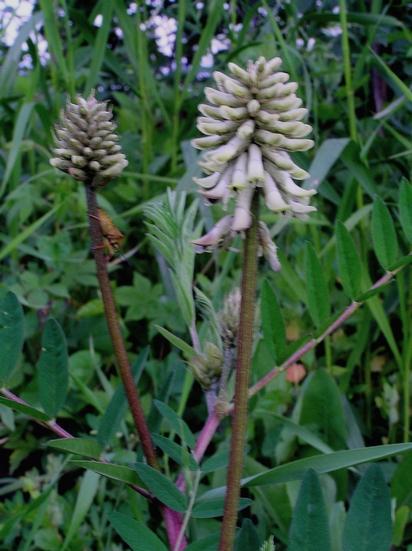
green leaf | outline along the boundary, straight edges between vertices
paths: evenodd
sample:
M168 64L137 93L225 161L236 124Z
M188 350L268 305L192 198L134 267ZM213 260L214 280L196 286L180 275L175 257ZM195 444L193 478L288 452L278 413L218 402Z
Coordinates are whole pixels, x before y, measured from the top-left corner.
M24 414L32 418L43 422L47 422L51 420L51 418L43 412L39 411L32 407L25 404L22 404L13 400L2 397L0 397L0 403L14 410Z
M199 469L199 467L193 456L188 452L187 448L181 446L168 438L158 434L151 434L152 439L154 443L166 453L166 454L180 465L183 466L189 466L190 470L195 471Z
M105 411L100 423L97 436L97 440L100 446L103 448L111 441L127 411L128 403L126 398L123 384L121 382L116 389L110 402ZM149 351L149 348L145 348L134 361L131 367L131 369L136 387L143 371L146 363Z
M408 240L412 243L412 187L410 183L403 177L400 190L399 205L400 218L403 230Z
M19 360L23 345L24 339L24 317L22 307L14 293L8 292L4 297L0 298L0 348L1 352L0 373L0 380L4 385L11 375Z
M310 427L315 426L321 434L322 440L329 446L334 449L341 449L346 447L346 433L344 413L339 390L333 377L324 369L319 369L310 374L306 380L303 392L302 401L299 420L301 425Z
M302 482L295 508L291 524L289 540L288 551L331 551L331 547L328 517L320 483L316 471L309 469Z
M101 454L101 449L99 445L94 441L83 438L67 438L65 439L58 439L47 442L47 445L52 448L62 451L66 453L71 453L91 458L98 459Z
M43 334L42 341L42 350L40 358L37 364L40 401L46 413L52 417L56 417L66 399L68 391L68 357L66 340L63 332L59 324L51 317L46 323Z
M407 453L396 469L391 481L391 494L396 500L397 506L407 505L412 508L412 477L409 475L412 471L412 453Z
M98 487L98 483L100 478L100 475L94 472L88 471L84 475L77 495L76 504L70 520L70 524L63 546L61 547L61 551L67 549L73 537L78 533L79 529L85 518L91 506Z
M275 294L268 281L266 280L262 284L261 301L261 307L262 329L265 344L266 344L275 361L279 359L282 352L286 347L286 335L284 321L280 307Z
M158 325L153 326L172 344L181 350L185 355L189 359L190 359L198 355L195 349L178 337L174 335L169 331L163 328Z
M166 547L160 539L148 528L132 518L117 512L112 512L109 517L110 522L116 531L127 545L134 551L167 551Z
M212 499L207 501L203 501L195 505L191 513L191 517L196 518L214 518L219 517L223 515L224 507L224 498L218 498L216 499ZM238 512L252 505L253 500L246 498L240 498L238 508Z
M360 259L355 246L354 242L345 226L341 221L337 221L336 227L337 249L337 256L340 274L343 287L348 296L353 300L361 293L361 266Z
M359 182L366 193L372 198L376 196L378 192L377 186L371 171L360 158L360 146L352 140L348 144L340 158L349 170L351 176L353 176Z
M99 13L102 15L103 19L102 23L98 30L95 40L92 59L87 80L85 87L84 94L85 97L89 95L93 87L97 85L99 81L99 75L108 46L107 42L111 28L112 19L112 15L114 4L113 0L105 0L101 7L101 11Z
M310 177L305 183L305 188L309 189L316 184L321 194L337 205L339 204L340 198L334 188L324 180L335 163L340 157L350 141L348 138L333 138L324 141L318 149L309 169ZM283 263L281 259L282 267L283 269Z
M143 463L136 463L135 468L139 476L144 482L147 487L150 488L150 492L156 496L160 501L170 508L181 513L185 512L187 505L187 498L168 478L157 470Z
M290 288L293 293L301 302L307 306L307 293L301 279L298 276L294 267L289 261L283 251L279 247L278 254L279 260L281 264L282 268L279 273L279 274L285 282Z
M381 466L373 463L369 468L358 484L351 502L347 517L343 535L343 551L387 551L390 547L392 536L391 498Z
M219 539L220 539L220 532L217 533L189 545L184 551L217 551Z
M315 251L310 243L307 242L306 247L306 276L308 303L309 312L316 326L318 326L330 316L330 305L327 284L323 268L318 259Z
M305 443L324 453L333 453L334 450L320 438L305 427L297 423L291 419L280 414L272 410L254 409L253 413L254 415L267 416L269 415L287 426L288 431L294 434Z
M227 467L229 460L229 450L224 450L226 451L219 452L215 454L206 460L202 463L200 469L202 473L214 472L219 469Z
M54 214L58 207L56 206L34 222L24 230L18 233L19 234L3 248L0 252L0 260L1 260L10 253L27 238L36 232L40 226Z
M258 533L255 527L250 519L244 519L242 523L241 529L237 535L234 544L234 551L259 551L262 542L261 541Z
M143 482L139 477L136 472L128 467L110 464L98 461L78 460L70 460L68 463L97 473L117 481L146 488Z
M398 252L398 242L393 221L388 209L383 201L379 196L375 200L372 215L372 230L374 247L377 258L384 269L388 270L391 264L395 262Z
M175 411L165 404L157 400L153 400L156 407L170 425L175 432L179 435L182 440L190 449L194 449L195 445L195 439L193 434L187 424Z
M395 547L400 547L404 538L404 534L407 523L408 524L410 516L410 508L405 505L398 508L395 513L393 535L392 542Z
M302 478L308 469L314 469L318 475L353 466L359 464L386 458L412 450L412 444L400 444L384 445L371 447L340 451L325 455L321 455L302 459L271 469L264 473L243 480L242 487L247 487L270 484L277 484L294 480L298 480Z

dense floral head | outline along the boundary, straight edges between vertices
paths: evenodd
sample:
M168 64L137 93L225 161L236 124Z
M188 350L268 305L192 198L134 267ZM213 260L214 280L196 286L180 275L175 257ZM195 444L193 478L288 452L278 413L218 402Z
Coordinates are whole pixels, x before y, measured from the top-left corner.
M107 102L98 102L92 93L86 100L80 96L76 96L74 104L67 100L66 109L61 111L61 125L55 127L55 141L56 147L53 151L57 156L49 161L51 165L69 174L79 181L84 181L95 187L102 187L121 173L124 167L128 165L125 155L121 153L121 146L117 144L119 137L114 131L117 125L112 121L112 110L107 108Z
M236 232L248 229L252 222L250 211L251 200L256 188L262 192L267 206L270 210L303 219L316 208L309 205L309 197L317 191L302 189L292 179L302 180L308 178L309 174L294 163L290 157L289 152L309 150L313 145L313 140L303 138L312 131L311 126L300 121L307 113L306 109L300 107L302 102L296 95L297 84L289 81L289 75L278 70L282 62L279 57L268 61L262 57L254 63L250 61L246 71L233 63L229 63L230 77L218 72L213 75L219 89L205 88L206 97L212 105L201 104L198 108L204 116L198 118L198 129L207 136L192 140L193 146L204 151L200 165L209 176L194 179L200 188L199 193L211 203L222 201L225 208L230 198L235 198L236 203L229 230Z

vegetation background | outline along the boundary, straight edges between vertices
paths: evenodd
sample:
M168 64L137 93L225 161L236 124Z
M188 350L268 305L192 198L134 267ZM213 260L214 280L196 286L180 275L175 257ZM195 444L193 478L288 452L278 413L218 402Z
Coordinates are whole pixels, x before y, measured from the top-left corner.
M401 271L330 336L301 359L306 378L293 382L292 370L284 371L251 400L245 477L285 463L331 451L410 442L410 375L412 344L410 268L407 264L411 236L408 227L412 149L411 133L412 7L409 2L292 0L285 2L247 1L157 2L38 0L13 34L13 9L3 7L0 24L0 263L0 298L12 290L24 310L25 343L6 388L32 406L42 409L38 368L44 325L51 316L60 323L68 343L70 384L59 422L71 434L95 438L118 381L91 258L84 193L78 183L49 166L51 130L68 95L87 95L95 88L98 99L111 102L129 167L100 194L100 203L125 236L122 248L130 263L112 260L111 277L130 357L146 363L138 383L143 405L152 422L160 423L152 398L159 397L180 414L196 434L208 416L202 387L188 375L186 358L158 330L159 325L188 342L189 336L175 296L167 263L148 237L146 206L166 199L167 188L186 193L188 206L197 197L192 177L200 173L190 139L199 136L196 127L197 108L214 70L225 70L229 60L245 66L247 60L280 55L309 113L308 121L314 128L315 150L295 156L299 164L310 171L318 212L305 223L264 212L262 218L270 226L279 249L283 269L276 274L261 260L258 289L279 302L279 319L272 321L262 307L263 328L257 333L251 383L259 380L288 355L280 354L274 342L296 349L331 323L330 316L339 315L401 258ZM115 551L127 548L108 520L113 509L133 517L166 539L150 505L128 487L67 462L67 456L44 446L53 435L30 418L0 403L0 549L90 549ZM278 550L294 550L292 514L301 482L294 480L244 493L254 501L241 515L252 522L259 542L274 534ZM385 481L390 485L394 526L389 539L393 549L412 550L412 454L382 462ZM225 297L240 281L240 254L228 250L196 257L195 283L219 311ZM342 533L348 504L364 468L322 475L321 482L332 535ZM130 466L136 459L136 441L128 415L110 436L110 460ZM191 542L198 541L219 531L219 514L212 518L193 518L190 525ZM224 462L200 480L199 495L225 484ZM225 419L213 440L207 456L228 450L230 425ZM343 224L351 238L353 264L343 267L336 247L345 242ZM221 206L207 207L198 207L208 229L221 214ZM331 550L381 549L375 540L372 547L353 547L333 535ZM173 481L179 468L165 453L162 464ZM161 433L171 438L172 429L163 422ZM397 210L402 181L403 201ZM272 322L277 331L273 341Z

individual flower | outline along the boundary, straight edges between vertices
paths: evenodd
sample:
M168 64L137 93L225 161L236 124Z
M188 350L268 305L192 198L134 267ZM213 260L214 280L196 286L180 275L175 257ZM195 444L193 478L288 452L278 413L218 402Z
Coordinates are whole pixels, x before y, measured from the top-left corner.
M200 104L199 109L203 116L198 118L197 128L206 136L192 140L192 146L205 151L199 163L208 176L194 179L200 188L199 193L211 203L222 201L225 209L231 197L235 199L235 206L229 229L233 232L242 232L252 225L250 209L252 198L256 189L262 193L267 207L271 210L304 220L317 208L309 205L309 197L317 192L313 189L307 190L298 186L294 181L308 178L309 174L294 163L290 156L291 152L309 150L315 142L305 138L312 130L311 126L300 121L308 114L306 109L301 107L302 102L296 95L297 84L289 81L289 74L279 71L282 60L276 57L268 61L261 56L255 63L250 62L246 71L233 63L229 63L231 77L216 71L213 75L219 89L205 88L205 96L212 105Z
M114 131L117 125L111 120L113 115L111 108L107 108L107 102L97 102L93 91L86 100L79 95L75 99L75 104L67 100L66 109L61 111L61 125L54 128L54 139L56 147L53 151L57 155L49 161L51 165L69 174L77 180L85 182L94 187L102 187L121 173L128 163L118 143L119 137Z

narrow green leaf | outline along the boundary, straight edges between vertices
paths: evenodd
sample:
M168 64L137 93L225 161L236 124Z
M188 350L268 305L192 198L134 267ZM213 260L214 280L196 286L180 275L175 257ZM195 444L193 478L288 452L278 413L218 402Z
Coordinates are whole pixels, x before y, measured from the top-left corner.
M94 459L98 459L101 454L101 449L99 445L94 441L83 438L67 438L65 439L58 439L47 442L47 445L52 448L62 451L66 453L71 453Z
M49 45L49 50L52 54L56 64L67 85L68 85L68 74L66 61L66 57L63 52L63 44L59 26L59 22L54 12L54 4L46 0L40 0L41 9L44 15L44 23L46 38Z
M5 190L19 153L21 149L22 141L32 112L35 105L34 101L23 104L18 114L17 119L14 124L13 135L10 151L8 157L3 179L0 189L0 197L2 196Z
M156 407L175 432L178 434L185 444L187 444L192 450L195 446L195 440L194 436L192 432L185 421L171 408L165 404L157 400L153 400Z
M172 344L181 350L185 354L188 359L190 359L198 355L195 349L178 337L174 335L169 331L157 325L153 326Z
M412 453L404 454L404 457L397 467L391 481L391 491L392 497L396 498L397 506L407 505L412 509L412 477L409 476L412 471Z
M24 230L20 233L11 241L0 251L0 260L1 260L17 247L21 243L35 232L36 232L39 227L52 216L60 205L58 205L45 214L40 218L34 222Z
M279 259L282 266L282 268L279 273L283 280L287 283L294 294L306 307L308 302L306 290L301 280L296 273L295 269L289 261L286 256L280 248L278 252Z
M111 28L112 18L112 14L114 6L113 0L105 0L101 5L100 12L103 18L102 23L98 30L94 44L92 60L84 92L85 97L89 95L93 87L97 86L99 75L108 46L107 42Z
M144 525L138 522L132 518L117 512L112 512L109 517L110 522L116 531L127 545L134 551L167 551L166 547L160 539L148 528Z
M56 417L66 399L68 391L68 356L66 339L60 325L51 317L46 323L43 334L42 341L42 351L37 366L39 377L38 381L39 389L40 401L46 413L52 417Z
M268 281L266 280L262 284L261 301L261 307L262 329L265 344L266 344L275 361L279 359L282 352L286 347L286 334L283 316L276 296Z
M192 509L191 517L196 518L214 518L219 517L223 515L224 505L224 498L220 498L214 499L208 501L202 502L194 506L193 511ZM238 512L252 505L253 500L249 498L240 498L238 508Z
M299 439L323 453L333 453L334 450L320 438L308 429L289 418L282 415L272 410L254 409L253 413L256 415L269 415L279 420L279 421L287 426L289 432L296 434Z
M77 533L91 506L98 487L98 483L101 475L91 471L87 471L84 475L77 496L75 508L71 517L70 524L63 546L61 547L61 551L65 551L68 547L72 539Z
M391 498L381 465L372 464L360 481L352 498L343 533L343 551L387 551L390 547L392 536Z
M351 176L353 176L359 182L366 193L372 198L376 196L378 192L377 184L376 183L369 168L368 168L360 157L360 148L358 144L351 140L343 152L341 158L343 162L349 170Z
M167 454L171 458L179 464L179 465L184 466L188 465L191 471L195 471L199 469L199 466L194 458L187 449L181 446L168 438L158 434L151 434L153 442Z
M163 380L162 385L155 398L159 401L163 403L167 403L169 399L175 380L176 371L172 369L168 374ZM163 418L161 414L153 403L148 416L147 417L147 423L150 433L157 433L160 429L161 423Z
M1 352L0 373L0 380L4 385L11 375L19 360L23 345L24 339L24 317L22 307L14 293L8 292L4 297L0 298L0 348Z
M309 469L302 482L295 508L291 524L289 540L288 551L331 551L331 547L328 517L320 483L316 471Z
M189 545L184 551L217 551L219 539L220 539L220 532L217 533Z
M408 240L412 243L412 187L410 183L403 177L400 190L399 205L400 218L403 230Z
M372 230L374 247L377 258L384 269L389 269L390 265L395 262L398 252L398 243L395 229L393 221L388 209L383 201L379 196L375 200L372 215Z
M346 432L344 412L339 391L335 381L331 375L324 369L318 369L310 374L307 379L301 398L300 416L299 421L301 425L310 427L315 426L319 432L322 439L325 443L333 449L342 449L346 447Z
M219 452L215 454L206 460L202 463L200 469L202 473L214 472L219 469L227 467L229 460L229 450L224 450L226 451Z
M358 296L357 299L358 302L363 302L381 293L385 292L387 289L392 283L392 281L378 287L372 288Z
M128 405L123 385L121 382L116 389L110 402L105 410L98 429L97 440L102 449L111 441L126 413ZM146 363L149 351L149 348L145 348L134 361L131 368L136 387L143 371Z
M206 25L203 27L199 42L192 61L190 69L187 74L184 83L183 89L180 97L179 108L183 103L184 99L188 90L196 76L199 70L202 58L207 52L213 38L214 38L216 29L222 17L222 7L223 3L222 0L216 0L213 4L207 18Z
M316 326L318 326L330 316L330 305L327 284L323 269L311 244L307 242L306 247L306 280L309 312Z
M187 498L168 478L157 470L144 463L136 463L135 467L136 471L147 487L150 488L150 492L156 496L160 501L173 510L183 513L186 509L187 505Z
M146 488L144 484L135 471L127 467L123 466L109 464L97 461L79 460L70 460L68 463L97 473L117 481Z
M242 523L241 529L237 535L234 544L233 551L259 551L262 542L257 531L255 527L250 519L244 519Z
M332 186L324 181L327 175L335 163L340 157L350 141L348 138L333 138L324 141L319 148L314 158L308 171L311 176L305 183L304 187L307 189L311 188L315 184L321 194L337 205L340 203L340 197Z
M337 250L337 255L339 270L343 286L345 291L353 301L361 292L361 266L360 259L353 241L348 231L345 226L341 221L337 221L336 228Z
M19 76L18 66L21 61L23 43L26 43L29 38L31 33L35 32L36 27L43 22L44 16L43 12L40 10L32 14L28 21L21 25L15 38L12 45L6 50L4 57L2 57L2 64L0 74L0 99L4 99L11 95L16 80Z
M412 450L412 443L385 445L371 447L340 451L329 454L301 459L294 462L276 467L264 473L243 480L243 487L247 487L270 484L277 484L294 480L298 480L302 478L308 469L314 469L319 475L370 461L374 461Z
M22 404L13 400L2 397L0 397L0 403L14 410L24 414L32 418L43 422L47 422L51 420L51 418L43 412L39 411L32 407L25 404Z
M392 542L395 547L401 547L404 538L405 529L409 521L411 509L405 505L398 508L395 513L394 523L393 534Z
M40 508L42 504L48 501L51 493L54 487L55 483L57 483L58 477L55 477L54 482L50 484L48 488L43 491L40 496L32 500L23 507L21 512L13 516L6 521L5 521L0 530L0 541L5 541L5 538L14 531L16 531L16 526L20 523L22 519L26 519L28 514L30 516L32 515L30 514Z

